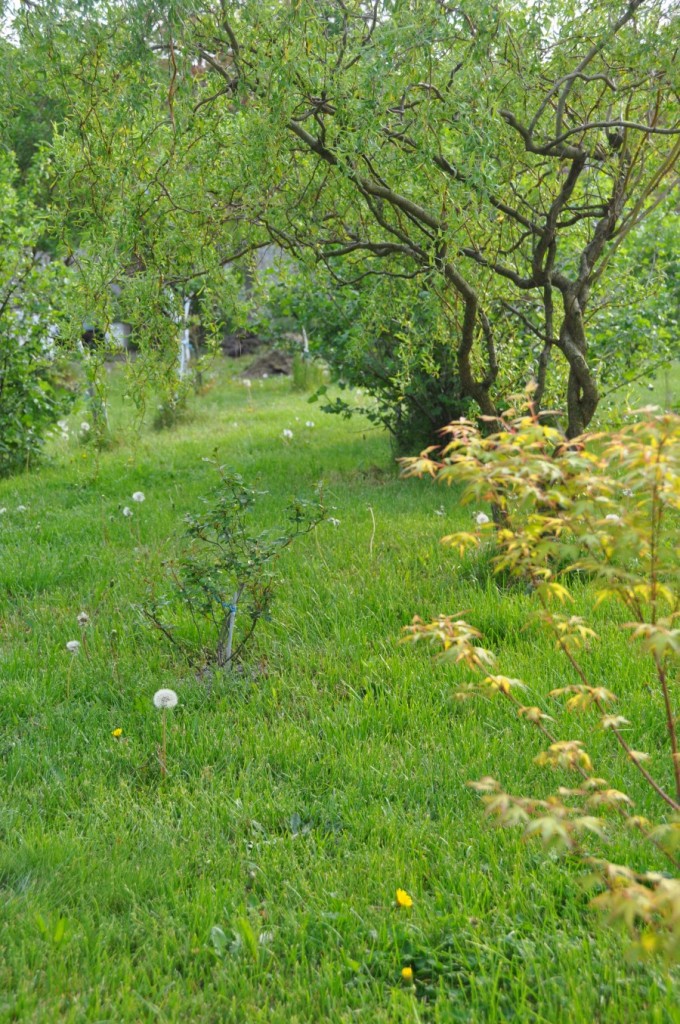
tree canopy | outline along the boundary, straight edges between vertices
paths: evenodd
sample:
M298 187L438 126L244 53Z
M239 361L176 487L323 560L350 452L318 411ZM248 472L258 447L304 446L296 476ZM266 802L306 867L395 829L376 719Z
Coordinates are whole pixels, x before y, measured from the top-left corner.
M566 406L570 437L585 430L598 405L598 324L612 292L635 303L635 266L621 256L625 241L651 213L672 201L680 152L676 24L664 0L517 3L431 0L229 0L167 4L128 2L30 5L16 21L20 46L41 61L64 115L54 142L54 199L63 211L62 242L88 262L89 300L105 301L107 283L123 274L134 283L137 310L149 310L169 286L185 288L271 241L287 251L302 270L323 266L329 286L341 290L375 277L411 282L433 296L450 340L451 372L443 376L486 415L496 415L511 384L534 379L537 405L548 397ZM641 354L624 331L618 344L608 335L607 361L624 367Z

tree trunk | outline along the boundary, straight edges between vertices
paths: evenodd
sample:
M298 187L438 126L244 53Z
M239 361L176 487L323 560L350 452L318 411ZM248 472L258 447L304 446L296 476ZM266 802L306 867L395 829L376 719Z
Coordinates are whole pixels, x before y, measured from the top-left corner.
M572 439L583 433L587 428L596 410L600 398L593 374L587 362L587 344L581 308L577 298L569 292L564 297L565 316L560 331L557 345L569 363L569 375L567 391L567 438Z

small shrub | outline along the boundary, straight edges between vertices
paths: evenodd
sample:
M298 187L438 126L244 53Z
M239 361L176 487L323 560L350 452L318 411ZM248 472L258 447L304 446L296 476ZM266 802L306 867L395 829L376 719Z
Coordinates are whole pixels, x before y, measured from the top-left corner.
M547 846L574 854L588 864L601 890L593 902L611 921L623 923L634 936L634 950L641 955L658 952L680 959L680 881L677 876L680 841L680 754L677 731L677 673L680 660L680 570L676 551L680 505L680 417L650 412L613 435L591 435L567 442L529 409L522 415L510 409L493 435L484 437L472 422L452 424L446 448L403 461L405 474L429 474L441 482L462 484L462 501L489 501L497 519L443 539L462 552L488 538L494 549L494 567L526 581L536 602L535 618L564 656L569 678L544 701L525 703L528 687L520 680L496 673L496 656L481 645L481 633L458 616L441 616L430 624L415 618L406 639L432 642L444 649L441 656L465 669L457 697L501 697L520 719L541 733L549 746L535 758L537 764L577 775L576 785L563 784L546 799L510 795L491 776L470 784L482 794L488 815L501 826L519 826L525 837L538 836ZM636 749L635 733L649 732L649 721L634 723L615 709L619 699L608 678L600 678L585 652L600 641L590 622L567 608L584 573L596 589L596 602L613 601L625 608L625 621L619 626L622 647L635 643L648 660L654 697L647 706L656 731L666 737L662 748L650 753ZM604 730L621 758L621 773L637 772L647 786L649 810L635 812L631 798L596 773L587 745L595 730ZM639 862L664 861L665 871L615 864L602 855L601 842L622 828L640 841ZM583 713L576 738L562 739L555 723L555 700L566 701L566 711Z
M239 475L219 467L220 481L213 495L205 500L205 512L187 515L182 551L176 562L166 564L170 590L162 598L153 600L144 613L166 637L191 657L228 669L242 655L260 620L268 614L277 582L276 563L281 554L296 538L313 530L326 516L320 494L315 500L293 499L286 508L286 527L276 534L266 531L255 532L250 524L255 504L265 493L248 487ZM167 617L179 604L188 612L198 635L198 643L183 635Z

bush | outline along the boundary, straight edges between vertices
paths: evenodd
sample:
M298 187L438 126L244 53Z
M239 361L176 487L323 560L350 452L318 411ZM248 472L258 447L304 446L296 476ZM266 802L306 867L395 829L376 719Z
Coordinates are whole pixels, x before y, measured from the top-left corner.
M282 552L298 537L313 530L326 516L320 496L315 500L293 499L285 509L286 525L277 535L266 531L254 532L251 521L255 503L264 494L246 485L239 475L218 466L220 481L213 494L206 500L204 512L185 516L186 529L181 553L177 561L166 565L169 586L168 593L154 599L144 611L148 619L169 639L191 659L215 664L221 668L230 668L242 655L260 620L268 614L278 578L274 567ZM188 612L197 636L183 636L173 620L182 607Z
M406 635L412 641L427 640L443 647L443 657L464 667L467 676L457 689L457 697L501 697L521 720L539 731L549 746L535 758L537 764L578 776L575 784L566 781L546 799L510 795L491 776L471 784L483 795L488 815L502 826L518 826L526 837L539 836L546 846L570 853L588 864L601 890L593 902L611 920L629 927L638 954L658 952L680 959L680 881L677 876L680 841L680 754L677 731L677 688L674 682L680 660L680 569L676 555L680 507L680 416L648 414L611 436L587 436L568 443L529 409L521 416L511 409L492 436L484 437L471 422L451 425L450 442L439 454L404 460L406 474L431 474L437 481L462 483L464 501L491 502L494 518L479 513L477 533L459 533L443 539L461 552L489 538L496 570L523 578L536 602L535 618L565 657L566 684L536 703L524 703L528 688L524 682L495 672L495 655L481 646L481 633L459 617L441 616L430 624L415 618ZM613 707L620 698L587 652L601 641L585 617L568 613L574 589L584 575L596 588L596 602L612 601L626 609L619 630L623 657L632 640L647 660L650 697L644 722L632 722ZM597 774L587 748L595 730L604 730L621 759L620 774L637 773L646 786L648 807L634 812L632 798ZM651 870L614 863L603 854L603 841L624 828L640 845L635 861L652 865ZM555 701L566 700L566 712L581 712L582 727L567 740L560 738ZM635 735L650 734L666 737L651 753L636 749Z
M391 433L396 451L403 452L438 441L438 431L470 409L470 400L462 398L453 343L456 327L446 318L435 295L422 280L368 279L356 285L340 287L319 268L313 272L302 270L268 288L263 298L268 313L257 323L257 329L280 345L290 333L306 328L311 353L321 357L329 366L332 379L342 393L329 400L326 385L320 380L315 398L322 400L322 410L349 417L358 411ZM354 402L351 392L360 388L370 401Z
M64 412L68 404L69 392L60 383L56 354L57 314L54 308L55 297L63 295L65 270L60 263L51 263L37 252L37 241L45 232L45 217L37 211L27 193L20 193L16 187L17 167L10 153L0 153L0 476L26 467L41 453L48 430Z
M5 476L29 466L41 454L48 431L66 411L73 397L60 382L57 365L45 351L44 341L39 332L32 330L27 337L17 337L3 322L0 327L0 476Z

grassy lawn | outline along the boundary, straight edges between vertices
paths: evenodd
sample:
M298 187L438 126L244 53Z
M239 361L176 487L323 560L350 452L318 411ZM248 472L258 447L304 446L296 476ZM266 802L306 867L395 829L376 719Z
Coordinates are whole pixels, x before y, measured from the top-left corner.
M326 417L282 380L255 381L251 396L222 369L217 386L195 404L195 417L171 431L135 433L116 380L112 417L119 444L100 456L73 441L56 443L49 466L0 485L0 742L3 792L0 808L0 1021L294 1024L298 1022L680 1022L674 980L660 967L625 962L625 942L588 911L581 870L484 824L479 799L464 783L492 772L511 792L546 792L556 781L532 764L541 740L495 704L454 701L455 670L433 662L427 650L398 645L400 630L415 614L464 611L499 655L499 671L523 678L542 692L571 680L563 660L528 621L532 601L521 590L499 591L482 564L442 549L440 535L472 525L472 510L458 506L456 492L397 477L387 437L364 421ZM212 689L144 622L138 610L181 535L182 519L213 486L212 455L269 492L258 514L271 525L289 495L309 493L320 478L339 525L325 524L285 553L271 620L261 625L241 674L216 678ZM605 645L592 658L602 681L614 681L626 717L639 720L649 699L639 663L600 609L595 617ZM633 775L621 778L604 736L588 743L599 771L639 800L639 813L657 811ZM167 780L161 781L156 752L161 723L151 697L163 685L177 689L181 703L170 715ZM64 644L80 635L75 617L83 610L91 617L85 648L73 659ZM647 751L662 741L651 729L633 744ZM398 886L414 897L411 909L394 906ZM401 978L404 966L414 969L415 989ZM137 489L147 495L143 505L130 501Z

